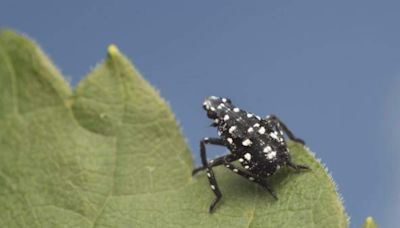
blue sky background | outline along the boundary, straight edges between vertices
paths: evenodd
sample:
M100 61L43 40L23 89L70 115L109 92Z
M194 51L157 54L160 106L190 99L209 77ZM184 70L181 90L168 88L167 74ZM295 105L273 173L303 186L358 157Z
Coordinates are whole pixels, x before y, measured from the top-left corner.
M350 216L352 227L358 227L367 215L372 215L382 227L397 227L400 213L400 152L400 3L393 1L179 1L77 1L11 1L0 0L0 27L13 28L34 38L51 57L74 86L105 56L106 48L110 43L115 43L135 64L141 72L161 93L170 103L183 128L184 132L198 162L198 140L203 137L216 135L214 129L210 129L201 105L205 96L214 95L230 97L239 106L261 115L272 113L279 115L297 135L304 139L315 153L329 168L345 200L345 205ZM225 153L224 149L218 148L213 153Z

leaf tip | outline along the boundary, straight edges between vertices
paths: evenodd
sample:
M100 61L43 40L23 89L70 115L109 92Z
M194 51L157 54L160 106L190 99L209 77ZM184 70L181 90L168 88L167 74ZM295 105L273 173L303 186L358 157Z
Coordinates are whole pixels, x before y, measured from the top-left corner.
M115 44L110 44L107 49L109 55L112 57L116 56L120 54L120 52L118 48Z
M365 228L376 228L378 227L374 220L372 216L368 216L365 221L364 225L362 226Z

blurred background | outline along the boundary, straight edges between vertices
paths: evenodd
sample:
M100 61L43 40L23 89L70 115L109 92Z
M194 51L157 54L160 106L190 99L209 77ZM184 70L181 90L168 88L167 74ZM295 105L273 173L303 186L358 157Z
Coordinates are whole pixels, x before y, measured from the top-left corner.
M16 29L36 40L74 87L105 55L107 46L113 42L132 60L144 77L152 83L170 103L182 127L194 155L195 162L199 165L198 142L201 137L216 135L215 129L208 127L209 123L201 107L204 97L211 95L230 97L237 106L264 116L270 113L279 115L295 133L306 141L308 145L329 168L345 201L345 206L351 218L351 227L358 227L368 215L372 215L382 227L397 227L400 213L400 86L400 3L395 1L171 1L84 1L36 1L0 0L0 27ZM226 153L222 147L212 149L213 155Z

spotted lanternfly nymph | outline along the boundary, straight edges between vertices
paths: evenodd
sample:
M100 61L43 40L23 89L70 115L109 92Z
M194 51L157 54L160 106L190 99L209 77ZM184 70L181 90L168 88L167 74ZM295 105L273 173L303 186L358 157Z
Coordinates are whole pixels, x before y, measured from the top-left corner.
M303 140L296 138L283 122L279 120L276 116L270 115L263 119L258 116L235 107L229 99L220 97L210 96L204 101L203 106L209 118L213 120L212 126L217 128L219 137L213 138L205 138L200 141L200 154L202 163L201 167L195 168L192 172L193 175L202 170L206 170L210 186L216 197L210 206L209 211L211 213L222 196L215 177L212 168L216 166L223 165L235 173L245 178L258 184L265 189L277 200L277 197L264 178L273 174L278 171L281 167L286 166L290 167L296 170L309 169L309 166L296 164L291 161L284 134L291 140L304 144ZM209 161L207 159L205 145L208 144L217 145L227 147L231 153ZM244 169L237 167L233 162L238 160Z

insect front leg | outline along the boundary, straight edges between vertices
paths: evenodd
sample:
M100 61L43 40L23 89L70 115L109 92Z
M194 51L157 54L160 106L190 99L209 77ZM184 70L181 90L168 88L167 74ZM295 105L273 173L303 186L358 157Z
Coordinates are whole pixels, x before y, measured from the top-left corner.
M222 165L223 164L224 156L222 156L215 159L209 161L209 167L213 167L215 166ZM225 146L224 142L222 139L216 138L208 139L210 138L204 138L203 141L205 140L209 141L212 140L212 142L207 143L210 144L223 146ZM192 176L199 172L200 171L204 170L208 167L203 165L204 166L197 167L192 170Z
M265 189L276 199L278 199L275 193L265 180L251 173L246 172L242 170L230 162L232 162L237 159L231 155L227 155L225 161L224 159L224 163L225 167L229 169L235 173L245 178L258 184Z
M216 166L218 166L224 164L224 160L225 156L221 156L221 157L216 158L212 160L208 161L208 165L210 168ZM197 167L193 169L192 174L193 175L194 175L201 171L206 169L208 167L204 166L199 166L201 167Z
M218 138L204 138L204 139L200 141L200 155L203 167L205 167L210 186L210 187L213 191L216 197L209 207L209 211L211 214L213 210L222 197L222 194L219 189L212 167L207 160L206 150L205 146L206 144L219 145L224 145L224 141L222 139ZM194 169L193 172L195 171Z
M292 132L277 116L273 115L268 115L265 119L265 121L275 123L279 130L285 132L288 137L293 141L300 143L304 145L305 144L304 140L301 139L296 137L295 136Z

